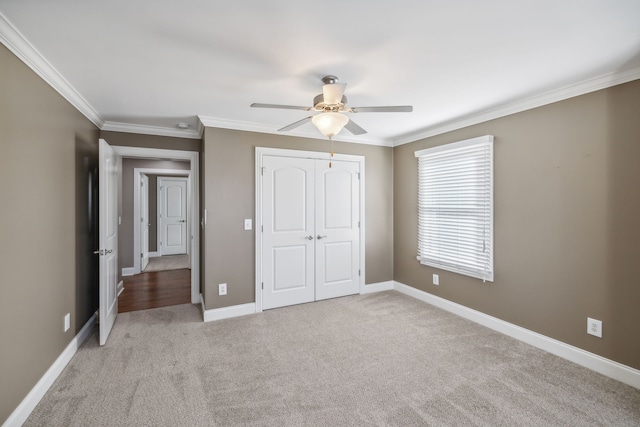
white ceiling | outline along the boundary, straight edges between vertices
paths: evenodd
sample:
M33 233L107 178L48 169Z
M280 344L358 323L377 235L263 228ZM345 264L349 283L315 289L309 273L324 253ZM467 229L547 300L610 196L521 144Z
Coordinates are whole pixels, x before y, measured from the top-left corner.
M309 115L304 111L251 109L252 102L311 106L313 97L321 92L321 76L334 73L345 84L349 106L414 105L414 113L362 113L349 116L370 133L355 138L345 130L335 139L393 145L640 77L640 0L404 0L388 1L342 0L307 1L121 0L0 0L0 39L42 75L101 128L195 137L199 130L198 115L206 125L270 132ZM322 138L310 122L289 134ZM191 130L185 132L175 128L178 121L191 124Z

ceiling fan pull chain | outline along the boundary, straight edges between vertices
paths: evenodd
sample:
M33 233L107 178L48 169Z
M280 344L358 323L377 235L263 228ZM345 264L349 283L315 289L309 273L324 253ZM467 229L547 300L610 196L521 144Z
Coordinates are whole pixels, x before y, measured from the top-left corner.
M334 155L333 144L333 140L331 136L330 138L331 150L330 157L329 168L332 168L332 161L331 161Z

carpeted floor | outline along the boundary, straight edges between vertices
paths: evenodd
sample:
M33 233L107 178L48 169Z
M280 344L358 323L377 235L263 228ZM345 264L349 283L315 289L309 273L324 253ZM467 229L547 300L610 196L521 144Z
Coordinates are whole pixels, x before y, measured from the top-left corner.
M149 258L149 262L143 272L152 272L173 270L190 268L189 259L188 255L167 255L159 257L155 257Z
M381 426L464 426L471 425L494 426L640 426L640 391L439 309L391 290L284 308L238 318L203 323L197 306L184 305L120 314L106 346L99 348L95 334L84 344L26 422L26 426L338 426L376 425Z

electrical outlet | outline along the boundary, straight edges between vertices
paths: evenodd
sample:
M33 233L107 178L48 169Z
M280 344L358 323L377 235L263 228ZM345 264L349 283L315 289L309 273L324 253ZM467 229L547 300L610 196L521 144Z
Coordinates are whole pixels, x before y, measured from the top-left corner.
M588 318L587 319L587 333L591 335L593 335L597 337L602 338L602 321L596 319Z
M439 285L439 275L437 274L433 274L433 285Z
M68 331L70 328L70 313L67 313L64 317L64 332Z
M218 285L219 287L219 295L226 295L227 293L227 284L225 283L223 283Z

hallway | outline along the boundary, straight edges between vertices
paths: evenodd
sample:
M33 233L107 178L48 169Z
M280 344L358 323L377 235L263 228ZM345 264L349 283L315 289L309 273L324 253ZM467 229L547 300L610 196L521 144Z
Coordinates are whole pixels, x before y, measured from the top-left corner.
M191 302L191 269L181 269L179 270L173 270L143 273L132 276L127 276L123 278L124 290L120 295L118 301L118 313L189 303Z

